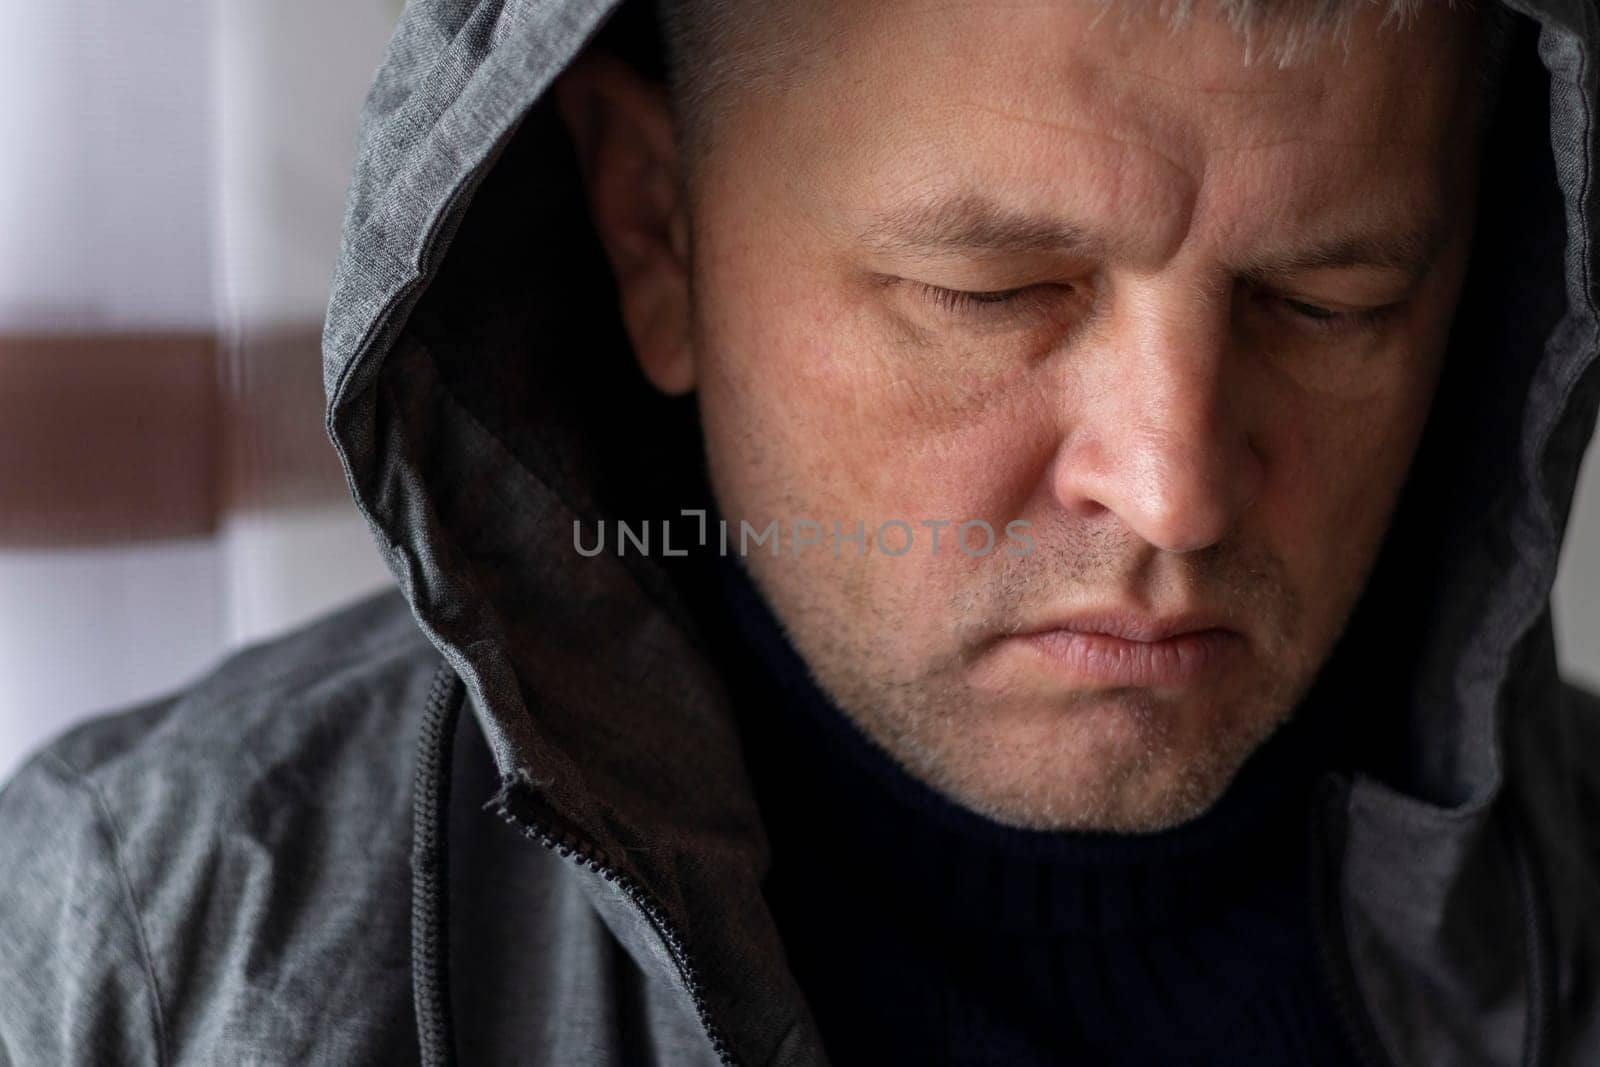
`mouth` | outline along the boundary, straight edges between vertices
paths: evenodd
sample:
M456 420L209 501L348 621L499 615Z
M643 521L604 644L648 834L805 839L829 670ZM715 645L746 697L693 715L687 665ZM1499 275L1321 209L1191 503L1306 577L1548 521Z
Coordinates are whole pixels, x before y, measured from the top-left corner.
M1213 676L1244 650L1244 636L1211 618L1195 615L1159 618L1126 613L1109 613L1058 620L1015 635L1012 639L1029 647L1050 668L1077 685L1117 687L1189 687Z

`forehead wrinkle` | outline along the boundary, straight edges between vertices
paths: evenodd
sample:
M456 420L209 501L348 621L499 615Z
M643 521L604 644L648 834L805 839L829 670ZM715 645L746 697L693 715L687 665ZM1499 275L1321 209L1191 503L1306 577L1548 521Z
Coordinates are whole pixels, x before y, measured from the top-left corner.
M1432 143L1426 140L1390 137L1375 139L1354 139L1348 140L1307 136L1293 136L1275 140L1237 144L1223 144L1212 146L1210 150L1213 154L1254 152L1299 145L1333 148L1382 149L1405 147L1432 147Z
M1196 169L1186 166L1166 150L1145 139L1130 140L1106 132L1089 129L1064 122L1019 114L1002 107L970 99L961 102L960 106L968 107L1007 121L1045 128L1055 133L1091 139L1110 144L1122 149L1135 148L1145 151L1174 171L1188 184L1193 181Z
M1319 84L1314 90L1303 86L1286 86L1279 88L1267 86L1231 87L1195 84L1164 77L1153 73L1125 66L1115 67L1092 64L1080 64L1080 69L1086 73L1112 79L1136 79L1154 84L1178 93L1241 97L1246 98L1265 96L1287 96L1314 102L1326 95L1326 89Z

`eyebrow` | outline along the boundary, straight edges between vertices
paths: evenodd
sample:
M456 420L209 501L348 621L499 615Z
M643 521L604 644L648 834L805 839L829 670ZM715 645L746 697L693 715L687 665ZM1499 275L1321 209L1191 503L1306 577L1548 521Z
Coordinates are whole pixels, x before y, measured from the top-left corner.
M875 217L861 235L868 246L886 254L954 254L980 252L1009 253L1063 253L1086 254L1100 251L1104 246L1080 228L1059 219L1006 208L979 194L965 193L956 196L920 201L897 207Z
M966 192L958 195L918 201L893 208L874 217L861 235L872 249L887 254L956 255L966 253L1051 253L1103 257L1107 244L1065 220L1008 208L978 193ZM1429 217L1413 225L1387 227L1333 237L1300 249L1254 256L1235 269L1247 281L1326 269L1373 268L1404 272L1411 280L1420 280L1431 268L1441 247L1442 229L1437 219Z
M1420 280L1431 269L1442 245L1442 228L1437 220L1429 218L1408 226L1396 226L1337 236L1304 248L1278 254L1268 253L1251 259L1241 266L1238 274L1247 280L1259 281L1267 277L1334 269L1369 268L1401 272L1413 281Z

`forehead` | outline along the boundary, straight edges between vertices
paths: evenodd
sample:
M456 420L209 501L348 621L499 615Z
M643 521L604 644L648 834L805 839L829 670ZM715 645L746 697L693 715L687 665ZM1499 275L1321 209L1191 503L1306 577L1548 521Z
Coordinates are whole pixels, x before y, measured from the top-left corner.
M1143 246L1129 254L1164 259L1204 220L1242 239L1251 227L1301 226L1319 215L1372 216L1440 214L1466 157L1473 102L1469 65L1471 19L1431 3L1407 27L1383 26L1381 5L1362 4L1351 26L1348 51L1331 41L1287 67L1246 60L1245 41L1220 18L1201 11L1175 31L1164 17L1088 0L966 3L890 0L864 4L836 0L819 11L818 57L798 90L775 98L760 122L786 131L785 171L819 177L818 190L847 188L863 213L956 190L982 190L1020 211L1068 210L1080 219L1142 219Z

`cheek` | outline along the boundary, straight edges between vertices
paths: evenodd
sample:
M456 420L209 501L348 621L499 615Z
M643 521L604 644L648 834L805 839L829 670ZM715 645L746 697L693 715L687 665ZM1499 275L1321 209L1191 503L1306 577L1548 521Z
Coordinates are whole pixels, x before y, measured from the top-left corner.
M1417 448L1436 391L1465 260L1464 245L1457 241L1384 347L1344 364L1338 354L1312 387L1282 367L1269 370L1260 394L1276 407L1258 410L1256 420L1272 438L1276 539L1285 560L1304 577L1306 589L1321 589L1331 601L1359 596L1358 583L1376 558Z
M725 467L736 464L746 469L746 495L762 494L770 505L810 507L818 520L990 520L1017 506L1048 460L1052 419L1041 390L1026 366L986 366L981 370L936 369L885 328L867 299L822 276L800 278L780 290L745 281L737 307L723 302L703 343L700 403L708 440Z
M1428 390L1425 382L1414 380L1394 381L1359 404L1304 401L1284 404L1264 424L1264 450L1269 456L1269 484L1260 501L1268 535L1313 614L1336 615L1359 595L1359 582L1375 558L1406 475L1426 413Z

